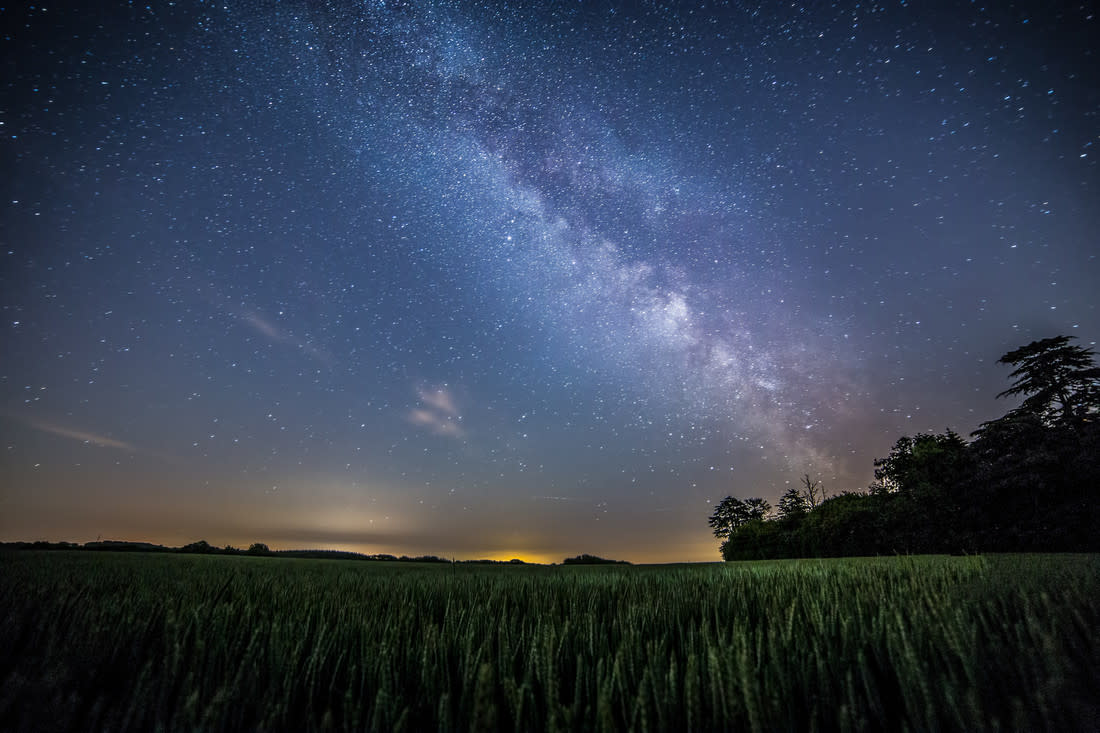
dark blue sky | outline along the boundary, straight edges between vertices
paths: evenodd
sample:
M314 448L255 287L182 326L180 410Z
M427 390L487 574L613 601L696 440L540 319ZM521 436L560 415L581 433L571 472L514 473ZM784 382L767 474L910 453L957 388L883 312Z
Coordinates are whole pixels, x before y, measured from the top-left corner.
M834 492L862 489L899 435L951 427L964 434L1012 406L993 397L1009 384L997 357L1033 339L1067 333L1092 346L1099 331L1100 109L1095 5L1034 3L734 4L621 7L603 3L542 4L249 2L4 7L0 199L0 539L192 541L551 560L584 551L638 561L718 559L705 519L724 495L776 497L807 472Z

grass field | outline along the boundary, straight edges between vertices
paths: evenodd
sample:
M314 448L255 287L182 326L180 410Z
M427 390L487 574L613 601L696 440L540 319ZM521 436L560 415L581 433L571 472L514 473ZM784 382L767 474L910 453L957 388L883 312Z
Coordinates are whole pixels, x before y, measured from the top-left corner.
M460 566L264 558L28 551L0 554L0 730L620 730L806 730L821 729L1096 730L1100 721L1100 556L915 557L637 567Z

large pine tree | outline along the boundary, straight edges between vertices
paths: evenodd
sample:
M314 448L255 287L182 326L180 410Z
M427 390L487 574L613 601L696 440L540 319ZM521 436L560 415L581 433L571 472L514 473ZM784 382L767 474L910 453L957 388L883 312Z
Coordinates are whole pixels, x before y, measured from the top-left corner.
M1017 381L997 397L1027 395L1021 405L1010 413L1011 417L1036 416L1048 425L1064 425L1076 427L1100 411L1100 369L1093 365L1094 351L1069 343L1073 337L1057 336L1036 341L1007 353L997 361L1017 368L1009 375Z

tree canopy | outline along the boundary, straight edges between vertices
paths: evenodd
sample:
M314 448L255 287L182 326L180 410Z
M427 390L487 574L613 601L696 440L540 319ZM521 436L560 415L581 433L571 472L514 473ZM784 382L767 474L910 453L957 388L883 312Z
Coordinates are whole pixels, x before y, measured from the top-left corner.
M1100 369L1093 365L1094 351L1068 343L1074 337L1058 336L1037 341L1007 353L997 362L1017 367L1009 376L1016 379L1010 388L1000 393L998 397L1025 395L1022 404L1011 412L1009 416L1036 415L1049 426L1062 424L1077 427L1100 411Z
M728 538L733 531L748 522L765 519L771 510L771 506L766 500L756 497L745 500L741 500L731 496L726 496L717 506L708 521L716 537L721 539Z

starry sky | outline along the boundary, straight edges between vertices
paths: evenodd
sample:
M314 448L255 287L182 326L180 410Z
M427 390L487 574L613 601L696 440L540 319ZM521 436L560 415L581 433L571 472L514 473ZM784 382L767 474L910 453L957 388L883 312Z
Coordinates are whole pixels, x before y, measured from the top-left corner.
M723 496L776 498L807 473L833 493L864 488L898 436L951 427L964 435L1013 406L994 397L1010 383L997 357L1034 339L1068 333L1089 347L1099 334L1100 94L1096 7L1091 3L709 3L277 2L25 3L0 8L4 53L0 129L0 540L134 540L223 544L550 561L585 552L639 562L719 560L706 519Z

